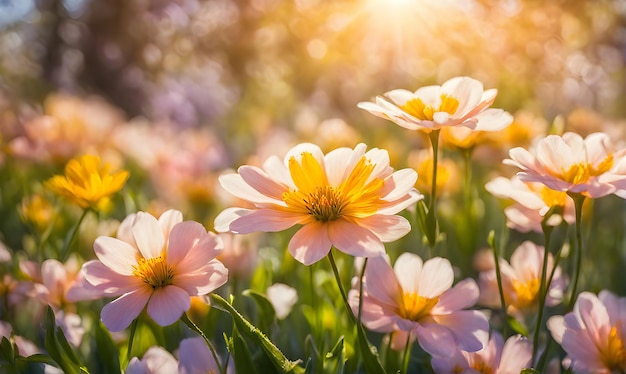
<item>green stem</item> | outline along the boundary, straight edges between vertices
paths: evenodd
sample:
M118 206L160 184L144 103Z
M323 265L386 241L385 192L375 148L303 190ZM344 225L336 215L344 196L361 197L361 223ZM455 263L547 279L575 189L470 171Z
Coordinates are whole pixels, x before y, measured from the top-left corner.
M534 364L537 357L539 338L541 328L547 293L550 286L550 282L546 283L548 262L550 251L550 246L551 234L553 230L553 227L548 225L547 222L552 214L552 208L546 215L542 221L542 227L544 235L544 252L541 275L539 288L538 303L538 311L536 319L536 324L533 338L532 363Z
M125 361L122 366L122 368L125 368L129 362L132 357L131 354L132 354L132 350L134 338L138 323L138 318L137 318L131 323L129 336L128 341L127 353Z
M411 342L410 337L411 339L411 331L407 331L407 338L404 351L402 363L402 371L400 371L404 374L408 373L408 369L410 358Z
M502 279L500 266L499 261L499 254L498 245L496 241L494 231L491 231L488 238L488 241L491 246L493 250L495 267L496 277L499 294L503 316L505 320L503 335L507 336L506 335L506 330L508 326L508 317L505 298L502 283Z
M185 323L191 330L199 334L203 339L209 348L218 368L219 372L223 374L224 370L220 364L217 353L216 353L215 349L210 341L201 329L192 321L188 317L185 312L181 317L181 321Z
M582 237L582 208L586 197L581 194L577 193L572 193L568 192L568 195L573 199L575 207L576 226L576 238L577 246L576 244L577 252L575 270L575 274L571 292L569 306L569 310L572 310L576 299L577 288L581 270L581 266L583 254Z
M92 209L88 207L84 209L82 214L76 224L72 228L65 240L62 250L59 257L59 261L63 263L68 259L71 249L76 238L80 227L84 219L89 211Z
M348 312L349 318L355 323L357 322L349 304L346 292L345 291L338 271L332 252L332 247L327 256L329 260L332 269L343 301L346 308Z
M358 311L358 315L357 319L360 326L361 323L362 310L363 298L363 280L365 272L366 267L368 262L367 256L364 260L363 266L361 272L359 282L359 298Z
M317 312L315 314L315 332L317 344L318 352L323 352L323 348L324 346L323 342L322 319L321 313ZM311 303L314 311L318 311L318 304L317 295L315 287L314 276L314 271L313 266L316 264L312 264L309 268L310 285L311 297L312 298Z

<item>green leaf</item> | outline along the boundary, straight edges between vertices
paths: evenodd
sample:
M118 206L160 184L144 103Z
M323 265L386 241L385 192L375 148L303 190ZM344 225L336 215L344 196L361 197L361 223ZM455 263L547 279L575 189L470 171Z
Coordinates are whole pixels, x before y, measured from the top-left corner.
M57 328L54 313L51 308L48 306L45 317L45 337L44 341L45 347L51 357L66 374L77 374L81 372L81 368L79 364L73 360L78 357L68 344L60 328Z
M512 330L524 336L528 336L529 332L525 325L524 325L513 317L509 315L506 316L508 323Z
M526 369L521 369L523 370L519 373L522 374L539 374L539 371L536 370L531 368L524 368Z
M421 231L426 238L430 246L433 247L435 246L437 238L437 224L436 219L434 213L429 211L424 200L420 200L416 205L416 217L418 225Z
M324 373L335 373L339 374L343 373L345 364L344 345L344 338L345 337L341 336L333 348L326 354L324 362Z
M305 353L308 358L307 363L305 369L305 373L320 372L319 368L323 367L323 359L317 347L317 345L312 335L309 334L305 339Z
M2 339L0 342L0 362L5 362L10 364L14 363L18 353L16 348L7 337L2 337Z
M34 354L27 357L19 358L20 361L36 363L42 363L53 366L56 366L56 362L49 356L44 354Z
M363 358L363 362L365 369L367 373L371 374L386 373L380 361L375 347L369 343L362 325L357 323L357 332L360 351Z
M284 372L290 372L301 373L304 371L302 367L298 366L299 361L291 361L285 357L281 351L271 342L263 332L253 325L238 312L235 308L219 295L215 294L210 294L213 304L211 304L215 307L223 310L230 314L238 329L258 344L268 356L276 367Z
M99 357L104 358L102 362L105 372L115 374L121 373L119 354L119 351L112 339L110 334L101 321L95 325L95 342Z
M258 320L257 325L265 334L269 334L272 323L273 324L275 316L275 310L273 306L266 296L256 291L251 289L247 289L242 292L243 295L252 298L255 302L257 306L258 312Z
M256 368L249 351L246 343L238 331L236 327L233 330L232 345L234 353L234 360L236 372L241 373L245 373L256 374L257 372Z

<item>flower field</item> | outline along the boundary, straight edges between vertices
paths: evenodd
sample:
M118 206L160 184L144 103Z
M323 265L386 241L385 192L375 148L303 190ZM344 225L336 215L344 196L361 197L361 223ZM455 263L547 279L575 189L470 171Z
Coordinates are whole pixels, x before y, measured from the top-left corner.
M341 0L337 1L217 0L12 0L0 3L0 373L485 373L626 373L626 105L626 5L620 0L538 2L531 0Z

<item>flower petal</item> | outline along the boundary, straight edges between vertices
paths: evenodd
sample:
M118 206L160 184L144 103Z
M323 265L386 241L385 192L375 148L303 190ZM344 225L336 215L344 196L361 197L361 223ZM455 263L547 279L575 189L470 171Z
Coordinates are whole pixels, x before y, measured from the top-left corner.
M141 286L142 284L141 280L133 275L122 275L112 270L101 262L96 260L92 260L84 264L81 271L86 281L94 287L97 292L103 293L109 296L117 296L134 290Z
M385 249L380 239L368 229L342 219L339 219L328 224L328 236L332 244L338 249L343 252L354 256L365 257L376 257L385 254Z
M193 246L182 260L176 266L178 272L187 273L192 272L204 266L212 260L216 258L223 248L223 243L220 237L211 232L205 232Z
M138 248L144 258L148 259L157 257L161 255L165 244L163 230L157 219L148 213L142 212L138 212L132 228L132 233Z
M206 294L215 290L227 282L228 278L228 271L224 265L218 260L213 260L193 273L186 273L181 275L177 275L174 280L174 285L184 289L188 295L195 296L206 295Z
M115 332L123 330L128 327L133 320L138 317L141 312L150 298L151 292L147 292L148 288L142 288L126 294L104 306L101 312L101 319L102 321L109 331Z
M448 328L434 324L428 324L424 325L417 326L416 332L418 337L418 342L422 349L433 356L438 356L449 357L453 356L456 351L456 344L454 336Z
M411 231L411 227L409 221L402 216L394 215L373 215L359 220L359 225L374 233L382 242L392 242L404 236Z
M331 248L331 242L328 236L328 225L315 222L304 226L294 234L288 245L288 250L295 259L305 265L310 265L320 260L328 254Z
M229 227L231 232L238 234L246 234L254 232L275 232L282 231L306 220L309 216L299 216L293 213L268 208L268 209L249 210L243 215L231 222ZM236 214L242 213L237 211Z
M470 278L467 278L457 284L452 288L445 292L440 296L439 301L432 311L433 314L446 314L463 309L469 308L475 305L480 295L480 292L478 286L474 280Z
M475 352L480 350L487 346L489 338L489 323L486 316L482 312L475 310L461 310L449 314L432 316L436 322L446 327L453 333L456 344L459 348L468 352Z
M440 257L436 257L426 261L423 266L420 278L419 285L418 294L424 297L431 298L438 297L452 286L454 279L454 273L449 260Z
M147 312L154 321L161 326L167 326L172 324L180 318L184 312L188 310L190 306L190 295L184 290L178 287L170 285L165 287L159 288L154 291L148 303Z
M404 292L413 293L418 294L419 284L423 266L423 260L418 255L408 252L403 252L396 260L394 264L394 272L397 279Z
M193 221L185 221L174 225L169 236L169 241L167 247L166 259L168 264L174 266L180 262L197 243L207 235L207 231L200 223Z
M94 243L94 251L99 260L106 266L117 273L123 275L133 275L133 266L137 266L137 258L139 254L138 250L127 243L118 239L109 237L101 236L96 239Z

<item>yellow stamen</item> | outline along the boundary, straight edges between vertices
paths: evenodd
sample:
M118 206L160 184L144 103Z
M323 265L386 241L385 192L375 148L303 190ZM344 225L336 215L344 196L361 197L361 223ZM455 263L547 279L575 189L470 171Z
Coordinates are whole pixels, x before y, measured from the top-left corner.
M542 199L549 207L559 206L564 207L568 198L568 197L566 192L558 191L549 188L542 185L540 191L540 195Z
M599 347L600 356L602 361L611 372L624 372L626 369L626 352L623 340L621 339L619 331L620 324L619 321L617 326L612 327L609 333L607 345L602 348Z
M475 362L473 366L471 367L479 373L484 374L493 374L494 370L487 364L481 361L482 362Z
M446 94L440 94L441 102L438 109L431 105L425 105L423 101L419 98L415 98L408 101L403 105L399 106L402 110L421 120L433 120L434 113L439 112L445 112L451 114L455 113L458 109L459 103L458 99L455 98Z
M432 298L428 298L421 296L414 292L404 292L401 303L401 307L398 313L402 318L413 321L419 321L423 317L427 315L439 301L439 297Z
M610 154L596 167L588 163L583 162L570 166L569 169L563 172L563 179L568 182L576 184L588 182L591 177L595 177L600 175L608 171L612 168L614 160L612 154Z
M538 278L533 278L525 282L523 282L516 280L512 280L512 285L515 296L512 300L506 300L510 303L519 309L525 308L531 306L535 301L539 291L540 281Z
M134 269L133 274L139 278L145 283L154 289L167 286L172 284L174 276L174 270L166 261L162 255L157 257L148 259L140 258L138 264Z
M303 152L300 164L293 156L289 161L289 168L292 178L297 189L283 193L282 199L287 205L287 210L307 214L314 220L318 222L330 222L343 217L364 217L374 214L384 202L380 198L383 181L377 178L369 180L375 166L364 157L360 159L346 179L339 186L331 186L322 165L308 152Z

